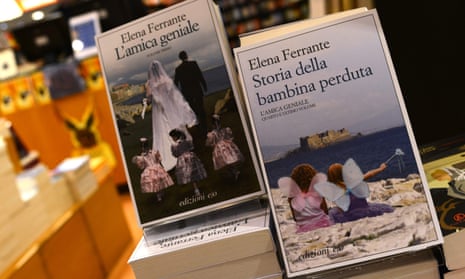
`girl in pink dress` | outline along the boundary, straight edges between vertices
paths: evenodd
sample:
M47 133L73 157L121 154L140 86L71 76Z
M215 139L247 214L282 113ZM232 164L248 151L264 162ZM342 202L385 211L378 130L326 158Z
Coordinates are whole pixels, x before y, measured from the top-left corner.
M140 176L140 184L142 193L157 193L157 199L161 201L163 194L163 190L170 186L172 186L174 183L170 175L166 171L161 164L161 157L159 152L157 151L148 150L147 152L142 152L141 155L135 156L133 157L132 162L136 164L139 168L143 170Z
M240 164L244 161L244 157L237 145L234 142L231 128L227 127L223 128L220 123L220 116L215 113L212 117L213 124L213 128L207 135L206 145L213 147L212 155L213 165L215 170L227 169L234 179L237 180L239 176L240 172L239 168Z
M326 175L319 173L309 164L302 164L295 167L292 172L290 177L283 177L278 180L278 184L283 194L287 196L290 204L292 214L297 226L297 233L306 232L320 228L329 226L333 224L328 215L327 214L327 207L325 201L319 193L314 190L314 185L322 181L326 180Z
M172 144L171 149L173 156L177 158L175 169L176 179L178 184L187 184L192 183L194 188L194 192L196 196L200 196L201 194L197 184L200 181L208 177L205 168L203 164L195 152L192 140L187 139L185 134L183 130L177 129L172 129L169 133L174 143Z

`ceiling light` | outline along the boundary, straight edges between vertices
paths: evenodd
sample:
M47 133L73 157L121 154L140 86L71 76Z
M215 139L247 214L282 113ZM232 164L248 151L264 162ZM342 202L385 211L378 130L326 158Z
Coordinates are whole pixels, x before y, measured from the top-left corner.
M2 7L2 13L0 13L0 22L9 21L19 17L22 16L23 12L21 8L15 0L3 0Z
M19 0L20 3L22 8L26 11L29 11L44 7L52 4L56 4L57 2L57 0Z
M36 11L31 14L31 16L32 20L37 21L42 20L45 16L44 12L39 10L40 11Z

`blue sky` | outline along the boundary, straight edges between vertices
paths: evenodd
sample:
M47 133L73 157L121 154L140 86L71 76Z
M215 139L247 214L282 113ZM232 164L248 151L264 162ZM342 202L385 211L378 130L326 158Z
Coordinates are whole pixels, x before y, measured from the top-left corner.
M404 119L397 96L395 85L395 77L391 72L384 55L389 53L380 46L384 38L377 33L372 16L367 16L356 20L348 21L345 25L333 24L327 27L316 29L312 32L296 33L289 39L266 44L260 48L252 46L246 47L238 53L239 61L246 63L254 57L282 57L281 50L287 48L296 49L326 41L330 41L330 48L291 60L281 59L280 63L254 71L243 70L242 73L248 93L248 100L251 106L256 129L261 145L281 145L298 144L299 137L325 131L329 129L336 129L346 128L353 133L370 133L389 128L403 125ZM260 106L257 103L256 92L263 96L276 92L282 91L285 85L291 86L295 83L302 85L312 83L316 85L316 90L309 94L305 94L288 100ZM262 121L262 112L268 109L303 99L314 105L312 108L271 120ZM320 80L339 75L345 72L346 67L350 70L356 70L369 67L374 74L363 78L341 83L328 89L322 94L319 85ZM258 88L253 88L252 75L258 73L262 76L273 75L278 72L290 70L294 78ZM328 68L298 76L294 74L299 61L306 64L311 57L315 57L320 61L324 61Z
M180 9L165 9L160 13L155 16L153 14L130 23L103 33L98 38L101 59L104 61L104 69L109 86L130 81L144 82L147 78L147 72L149 64L154 58L162 62L167 73L172 77L175 67L181 62L178 58L178 54L181 50L185 50L188 54L190 58L197 61L202 69L208 69L223 64L216 37L211 35L214 31L208 11L202 0L191 4L180 5ZM134 32L139 31L149 23L157 23L165 21L173 17L184 13L187 15L186 20L182 25L186 25L188 19L193 23L198 23L201 31L193 33L170 42L169 46L164 48L160 46L152 49L154 51L147 51L142 54L125 58L117 62L114 48L121 46L121 33L128 31ZM153 37L159 38L163 34L169 32L178 28L178 23L160 31L154 35L147 36L146 39ZM159 51L158 55L153 53Z

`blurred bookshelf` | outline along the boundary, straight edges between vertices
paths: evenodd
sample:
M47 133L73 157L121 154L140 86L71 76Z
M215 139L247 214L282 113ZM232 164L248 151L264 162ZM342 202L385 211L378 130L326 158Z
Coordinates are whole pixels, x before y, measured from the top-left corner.
M241 0L218 0L217 2L221 9L223 19L231 48L239 46L239 34L245 33L272 26L290 22L308 17L309 11L309 0L273 0L261 1L255 0L251 1Z

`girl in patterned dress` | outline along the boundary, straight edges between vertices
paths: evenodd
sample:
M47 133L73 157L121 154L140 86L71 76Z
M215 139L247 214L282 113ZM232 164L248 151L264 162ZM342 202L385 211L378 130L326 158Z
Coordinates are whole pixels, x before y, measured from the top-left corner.
M178 184L187 184L192 183L194 188L195 195L199 197L200 193L197 182L202 180L206 178L207 174L204 166L199 157L195 154L193 150L194 148L192 140L188 140L185 133L179 129L172 129L169 133L174 142L171 147L171 151L173 156L177 158L177 161L175 169L176 179Z
M244 157L237 145L234 142L231 128L228 127L222 128L220 122L220 116L214 113L212 117L213 126L213 130L208 133L207 136L206 145L213 147L212 155L213 165L215 170L226 169L229 171L236 181L238 178L240 173L239 168L240 164L244 161Z
M161 164L161 157L158 151L149 150L144 152L137 156L133 156L132 162L136 164L139 168L143 170L140 177L140 181L141 191L144 193L157 193L157 199L161 202L163 190L168 187L173 185L174 183L170 175L166 171Z

